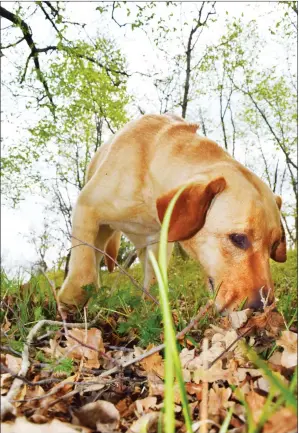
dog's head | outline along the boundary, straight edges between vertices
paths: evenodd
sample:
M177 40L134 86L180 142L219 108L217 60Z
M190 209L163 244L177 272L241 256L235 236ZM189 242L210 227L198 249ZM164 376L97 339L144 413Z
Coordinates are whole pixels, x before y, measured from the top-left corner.
M213 178L204 183L193 183L187 186L176 202L170 223L169 232L169 241L180 241L185 250L202 264L207 274L209 288L214 291L218 289L216 304L219 310L233 309L239 306L246 300L246 306L255 309L261 309L266 299L268 304L274 301L274 289L270 271L269 258L282 263L286 260L286 242L284 230L280 218L281 198L274 195L267 185L251 172L239 165L227 171L222 170L223 176ZM162 223L168 204L178 190L173 190L158 198L156 203L159 218Z

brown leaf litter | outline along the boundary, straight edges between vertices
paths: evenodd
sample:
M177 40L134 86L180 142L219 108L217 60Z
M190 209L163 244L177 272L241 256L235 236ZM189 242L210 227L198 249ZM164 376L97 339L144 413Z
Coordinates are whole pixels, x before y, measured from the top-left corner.
M161 353L157 352L149 356L143 357L153 346L144 349L137 347L121 348L105 351L101 330L94 327L89 329L75 328L58 332L41 348L47 361L42 367L40 362L33 362L11 405L13 409L9 418L0 425L4 433L36 433L42 431L46 433L90 433L96 431L102 433L124 433L155 432L162 415L164 391L164 360ZM194 431L202 425L200 415L204 397L207 404L207 416L209 420L206 432L217 433L226 416L229 409L233 407L233 413L227 433L246 433L246 411L240 397L241 393L253 415L254 423L258 423L266 402L270 386L267 376L249 360L245 343L259 353L276 347L267 363L275 375L288 386L297 363L297 334L285 328L283 318L269 306L263 313L253 314L251 310L238 311L220 319L219 323L211 324L205 333L207 347L204 351L201 343L189 350L190 344L180 350L180 357ZM262 430L263 433L288 433L296 429L297 419L292 409L283 405L269 416ZM1 373L2 396L6 397L21 367L22 359L6 354L0 358L6 370ZM175 381L173 389L175 404L176 432L185 433L179 386ZM73 373L56 382L59 376L55 371L58 364L70 359L73 363Z

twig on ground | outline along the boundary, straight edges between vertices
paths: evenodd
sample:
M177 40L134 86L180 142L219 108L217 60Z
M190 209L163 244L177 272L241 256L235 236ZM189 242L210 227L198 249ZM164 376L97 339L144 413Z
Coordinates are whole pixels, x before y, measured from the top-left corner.
M240 340L254 327L252 326L247 329L234 340L225 350L210 363L209 368L211 368L218 360L222 358L225 353L226 353Z
M18 352L9 346L6 345L0 346L0 351L3 352L7 352L18 357L21 357L22 354L19 352Z
M134 352L134 349L121 346L116 346L108 344L110 343L105 343L104 345L107 349L115 351L132 352Z
M22 362L21 367L18 373L19 378L15 378L9 391L7 395L3 398L1 406L1 419L3 419L6 415L10 413L14 414L16 413L16 409L11 403L14 399L17 394L24 383L21 378L25 377L27 373L30 366L29 355L29 348L35 336L39 330L43 325L49 321L43 320L35 325L31 330L28 335L26 342L23 349L22 356Z
M102 357L108 360L113 364L117 366L121 367L121 363L120 365L119 361L115 360L109 355L93 346L88 344L73 336L72 334L68 333L68 338L69 338L77 342L79 346L82 346L94 351L95 351Z
M30 381L24 377L20 376L19 375L14 373L11 369L7 368L4 364L0 363L1 374L3 370L3 372L8 373L10 374L12 378L17 378L21 380L26 384L30 386L46 385L47 384L54 383L58 383L62 381L62 379L55 378L51 378L45 379L38 381L34 382Z
M82 391L82 388L101 384L101 382L97 381L80 381L82 382L75 381L71 381L67 382L63 381L62 382L58 384L54 387L47 393L41 396L34 397L27 399L18 399L12 401L14 402L23 403L41 400L45 399L54 395L62 388L67 385L77 385L79 388L76 390L68 392L70 393L65 394L66 398L67 398L72 394L78 393ZM104 385L117 381L114 379L111 381L107 381L103 382L103 386ZM75 393L73 392L76 391Z
M200 406L200 419L202 423L200 427L200 433L208 433L207 424L205 421L208 419L208 381L204 378L202 385L202 400ZM203 343L203 367L206 372L208 369L207 350L208 352L209 343L207 338L204 338Z

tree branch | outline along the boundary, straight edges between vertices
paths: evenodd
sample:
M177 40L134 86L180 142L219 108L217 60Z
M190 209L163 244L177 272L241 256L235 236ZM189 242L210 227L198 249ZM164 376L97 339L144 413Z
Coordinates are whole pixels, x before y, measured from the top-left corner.
M57 27L55 23L49 15L45 9L42 4L42 2L38 1L40 2L37 2L38 5L44 14L47 20L49 20L51 24L59 36L61 36L61 32L60 31ZM46 4L52 8L52 6L50 2L43 2Z
M236 89L237 89L249 97L255 107L263 119L274 138L277 143L279 147L283 152L286 158L287 163L294 167L297 171L298 166L291 160L289 153L275 132L266 115L260 107L253 96L251 91L249 90L245 90L239 87L234 83L232 79L231 79Z
M59 8L56 9L50 1L45 1L44 3L51 9L53 17L55 18L58 14L59 16ZM58 2L57 3L58 5Z
M51 111L54 115L56 106L55 105L51 94L46 80L42 71L41 71L38 54L39 52L33 39L31 30L25 21L23 20L15 14L12 13L6 9L0 6L0 16L7 19L21 29L25 40L30 49L31 52L27 60L26 65L26 70L27 70L30 59L33 58L34 63L37 77L43 86L52 107Z
M0 50L3 50L9 48L14 47L20 43L24 40L25 40L25 37L23 37L14 43L10 44L6 46L0 46Z

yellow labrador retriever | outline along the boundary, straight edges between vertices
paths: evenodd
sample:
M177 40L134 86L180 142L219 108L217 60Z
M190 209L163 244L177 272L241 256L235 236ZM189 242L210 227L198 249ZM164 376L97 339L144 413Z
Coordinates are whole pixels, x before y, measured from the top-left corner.
M234 159L214 142L197 134L198 124L189 123L175 115L147 115L130 122L107 143L98 150L89 165L86 184L79 196L73 215L73 229L72 250L68 275L58 295L60 303L67 308L84 306L88 295L83 287L90 284L98 285L98 272L101 255L92 248L82 244L77 239L86 242L106 251L111 257L116 258L122 231L139 249L139 256L144 268L144 286L147 290L154 281L154 274L148 258L149 249L157 255L161 223L170 200L182 185L188 185L177 201L170 223L168 251L170 257L174 241L179 241L188 254L200 262L207 273L209 287L212 291L221 283L216 302L219 310L236 308L246 297L248 307L258 309L262 307L261 292L268 302L273 302L273 282L270 274L269 257L279 262L286 261L286 239L280 219L281 198L275 195L264 182ZM111 272L114 267L114 263L106 257L106 264Z

